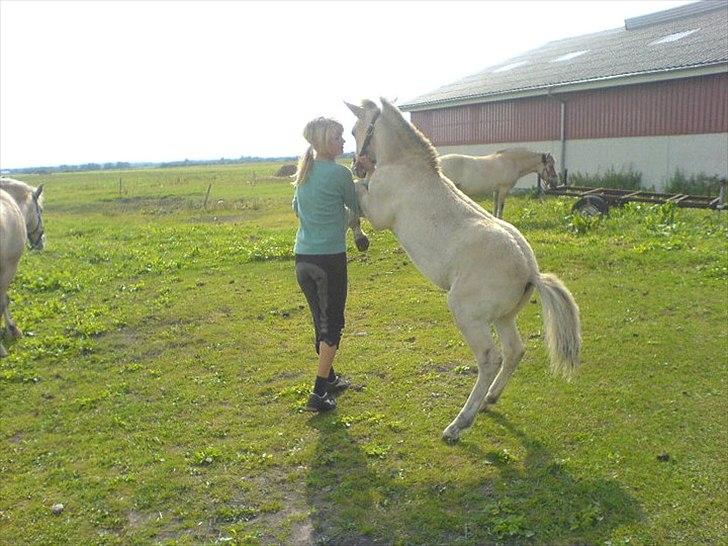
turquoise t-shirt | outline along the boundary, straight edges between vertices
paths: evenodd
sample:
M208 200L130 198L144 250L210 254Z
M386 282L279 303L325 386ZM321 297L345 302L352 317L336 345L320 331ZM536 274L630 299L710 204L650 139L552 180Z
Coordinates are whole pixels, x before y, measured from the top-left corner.
M349 169L333 161L315 160L312 165L307 180L301 185L296 187L292 205L299 220L299 226L294 247L294 253L309 255L338 254L346 251L347 214L344 205L358 213L358 207L352 174Z

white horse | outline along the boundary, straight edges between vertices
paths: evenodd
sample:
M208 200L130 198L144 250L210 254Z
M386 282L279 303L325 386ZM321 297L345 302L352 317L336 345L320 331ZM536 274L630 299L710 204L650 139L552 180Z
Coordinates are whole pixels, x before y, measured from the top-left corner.
M447 301L456 323L477 359L478 378L463 408L442 434L447 441L457 440L462 429L471 426L478 410L486 410L496 402L524 353L524 347L516 326L516 315L528 301L535 287L541 296L546 344L550 352L551 370L569 377L579 365L581 339L579 310L570 292L556 276L540 273L532 249L521 233L512 225L489 214L454 186L440 171L437 153L428 140L404 118L396 107L382 98L382 110L372 101L363 101L362 107L348 105L357 118L353 133L356 139L358 156L366 155L376 163L376 168L368 183L356 182L359 204L374 229L390 229L419 270L434 283L447 292ZM502 356L494 344L490 329L491 324L495 326L502 345Z
M557 178L553 158L550 153L535 152L522 148L510 148L485 156L473 156L457 154L448 154L440 156L441 173L451 180L463 193L472 198L494 195L494 216L502 218L505 199L518 180L529 173L537 173L550 185L555 185Z
M13 320L9 311L9 300L7 290L15 274L26 243L33 249L41 250L44 246L44 228L42 218L42 197L43 185L35 188L23 182L7 178L0 178L0 312L5 318L7 336L15 340L23 334ZM0 340L0 357L7 356L7 351Z

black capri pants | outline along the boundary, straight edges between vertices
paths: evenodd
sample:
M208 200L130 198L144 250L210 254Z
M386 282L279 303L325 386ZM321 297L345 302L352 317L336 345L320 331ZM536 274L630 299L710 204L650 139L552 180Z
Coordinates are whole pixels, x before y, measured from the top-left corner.
M329 346L339 347L342 332L345 323L344 314L348 286L346 253L327 255L305 255L295 254L295 270L298 283L307 300L314 324L316 353L319 353L319 343L324 340Z

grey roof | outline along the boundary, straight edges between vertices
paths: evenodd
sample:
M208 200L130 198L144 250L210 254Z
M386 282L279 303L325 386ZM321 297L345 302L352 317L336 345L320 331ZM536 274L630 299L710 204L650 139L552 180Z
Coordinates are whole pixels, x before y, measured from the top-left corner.
M615 86L619 77L690 68L697 68L728 63L728 0L704 0L699 2L644 16L625 20L625 27L555 41L428 93L398 105L403 110L418 110L441 107L466 101L531 90L542 90L580 82L602 81L606 78L615 78Z

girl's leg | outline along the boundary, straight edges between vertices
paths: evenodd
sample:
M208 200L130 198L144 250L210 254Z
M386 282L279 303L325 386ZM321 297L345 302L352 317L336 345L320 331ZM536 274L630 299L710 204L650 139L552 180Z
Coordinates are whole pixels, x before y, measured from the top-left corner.
M329 375L338 347L335 345L330 345L325 341L321 341L319 344L319 361L317 373L317 376L325 379L329 379Z

